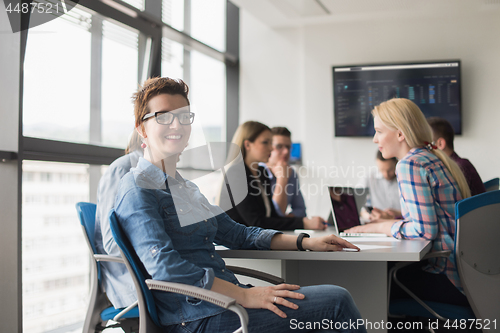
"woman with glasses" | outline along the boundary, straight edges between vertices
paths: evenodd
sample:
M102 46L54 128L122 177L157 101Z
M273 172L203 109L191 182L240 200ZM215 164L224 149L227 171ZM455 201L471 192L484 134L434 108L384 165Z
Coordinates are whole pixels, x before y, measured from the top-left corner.
M360 314L349 293L343 288L329 285L301 287L295 285L285 284L269 287L250 287L240 284L232 272L226 269L225 263L215 250L214 242L233 249L262 249L334 251L347 247L357 249L354 245L332 235L323 237L311 238L304 234L299 236L285 235L277 231L244 226L233 221L218 207L210 204L195 184L181 177L176 168L179 156L188 144L194 115L190 110L187 85L183 81L165 78L148 79L134 96L136 128L143 140L144 158L139 159L138 165L122 178L115 204L115 210L118 220L147 271L153 279L188 284L215 291L233 298L248 310L250 332L289 332L291 319L301 322L345 323L343 332L366 332L363 325L348 326L351 322L360 323ZM234 313L198 299L167 292L154 292L159 318L165 332L232 332L240 326L239 317ZM325 332L334 331L327 326Z
M273 149L272 144L272 133L269 127L259 122L253 121L247 121L239 126L233 137L232 142L239 150L243 159L246 176L246 182L248 194L241 202L237 202L231 195L230 190L226 191L225 184L223 184L219 200L220 204L225 207L231 207L228 202L233 198L234 206L226 212L232 219L247 226L255 226L266 228L281 230L308 229L326 229L327 225L323 218L315 216L311 218L305 217L286 217L282 216L277 212L272 200L272 194L270 176L267 169L261 163L267 163ZM229 179L229 184L233 178L234 180L236 171L234 167L229 167L225 180Z

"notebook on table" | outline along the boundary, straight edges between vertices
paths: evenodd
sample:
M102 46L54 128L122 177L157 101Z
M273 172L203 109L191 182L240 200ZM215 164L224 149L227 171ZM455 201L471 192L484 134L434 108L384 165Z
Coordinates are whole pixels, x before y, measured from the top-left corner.
M359 189L348 187L338 187L328 186L328 193L332 209L333 223L336 235L343 237L353 237L357 236L362 237L387 237L387 235L382 233L346 233L342 231L362 224L359 213L366 200L366 189Z

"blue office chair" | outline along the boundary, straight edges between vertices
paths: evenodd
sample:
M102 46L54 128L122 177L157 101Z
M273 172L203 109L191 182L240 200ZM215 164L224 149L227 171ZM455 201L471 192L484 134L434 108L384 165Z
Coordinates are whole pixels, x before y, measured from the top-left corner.
M388 311L389 317L401 318L408 317L413 317L433 319L438 319L444 322L448 319L454 320L457 319L474 319L475 317L471 308L467 307L443 303L422 300L417 296L406 286L399 281L397 277L397 274L400 269L413 263L402 262L395 265L389 272L389 276L388 299L389 299L392 280L411 297L407 299L389 300L389 309ZM451 251L438 251L427 254L422 260L426 260L430 258L447 257L450 255Z
M403 284L397 279L397 274L400 269L412 263L398 263L389 271L389 281L388 300L390 295L391 283L393 281L411 297L407 299L389 300L389 306L388 313L390 317L400 318L409 316L414 317L432 319L438 319L443 322L450 320L463 319L467 320L476 318L472 309L473 308L437 302L423 301L412 292ZM436 251L426 255L422 260L426 260L430 258L445 257L449 257L452 251ZM455 246L455 254L458 259L458 252ZM455 236L458 237L458 229ZM465 285L463 279L461 284Z
M235 312L240 317L241 327L233 333L241 332L247 333L248 316L246 310L233 299L227 296L205 289L184 284L162 281L152 280L123 231L116 217L114 210L111 210L109 216L111 230L116 243L119 248L125 263L132 277L137 291L139 310L139 333L158 333L162 332L153 296L150 290L161 290L167 292L173 292L197 298L217 305L228 310ZM266 281L275 284L283 283L284 280L269 274L257 271L251 269L228 266L226 267L236 274L248 276Z
M85 239L89 249L92 258L91 263L90 294L88 307L83 329L83 333L88 333L101 332L106 329L120 327L127 333L135 332L138 326L138 322L139 314L137 305L133 304L126 308L117 309L113 307L107 298L101 284L101 274L100 261L124 262L121 258L96 253L95 241L94 236L95 226L96 204L84 202L80 202L76 204L77 213L79 217ZM109 321L118 322L107 326Z
M500 242L498 238L500 234L500 190L483 193L463 200L456 204L456 233L455 244L458 272L468 300L476 317L482 321L500 319ZM498 187L498 177L496 181Z
M500 179L498 178L494 178L483 183L485 187L487 192L491 191L500 190Z

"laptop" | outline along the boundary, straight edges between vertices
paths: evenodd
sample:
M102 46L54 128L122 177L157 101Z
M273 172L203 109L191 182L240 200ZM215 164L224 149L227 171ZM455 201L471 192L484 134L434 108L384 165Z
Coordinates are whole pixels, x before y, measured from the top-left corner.
M361 225L362 221L360 219L359 212L366 201L367 189L346 187L328 186L328 193L332 209L333 225L334 226L336 235L343 237L387 237L387 235L382 233L348 233L342 232L345 230L355 226Z

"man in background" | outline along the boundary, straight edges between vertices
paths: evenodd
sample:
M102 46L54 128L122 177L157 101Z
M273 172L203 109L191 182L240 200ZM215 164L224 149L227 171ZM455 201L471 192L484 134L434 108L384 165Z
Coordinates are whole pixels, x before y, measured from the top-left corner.
M433 140L435 145L459 165L468 183L472 196L486 192L484 184L476 169L468 159L464 159L458 156L454 150L454 130L450 123L445 119L438 117L429 117L427 120L433 131Z
M361 218L373 221L380 219L395 219L401 217L400 195L395 171L397 162L398 162L396 158L385 159L380 151L377 151L376 158L377 172L371 172L366 180L365 187L369 188L369 193L367 197L367 202L361 212Z
M306 217L306 209L304 200L300 189L299 180L297 175L293 168L289 166L289 162L292 142L291 139L291 132L285 127L273 127L271 130L273 135L272 142L273 150L266 166L271 171L270 178L273 197L272 197L276 210L280 215L285 216L289 205L291 209L290 215L297 217Z

